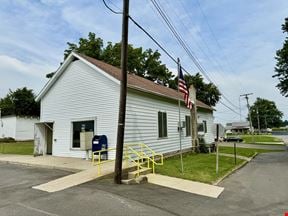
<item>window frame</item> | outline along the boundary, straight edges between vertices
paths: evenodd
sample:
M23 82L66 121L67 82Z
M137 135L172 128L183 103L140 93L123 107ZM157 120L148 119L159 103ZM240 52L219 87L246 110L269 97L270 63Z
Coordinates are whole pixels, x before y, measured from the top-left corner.
M91 118L87 117L89 118L83 118L71 119L70 122L70 150L73 150L80 151L81 146L80 144L80 147L73 147L73 129L74 131L73 124L75 122L81 122L90 121L94 121L94 128L93 135L98 134L96 133L97 131L97 126L96 128L97 124L96 125L97 121L97 118L95 117L89 117Z
M204 133L207 133L207 121L205 120L203 120Z
M168 129L167 116L167 112L162 111L158 111L158 117L157 115L158 121L158 139L168 138Z
M186 137L190 137L191 135L191 116L187 115L185 115L186 129Z

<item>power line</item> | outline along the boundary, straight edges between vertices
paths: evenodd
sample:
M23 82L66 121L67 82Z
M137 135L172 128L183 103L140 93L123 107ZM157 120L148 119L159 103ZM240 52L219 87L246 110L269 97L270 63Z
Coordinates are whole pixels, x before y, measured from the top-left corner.
M211 25L210 24L208 19L203 9L199 0L196 0L197 4L197 5L199 8L201 13L204 18L204 20L208 27L210 33L212 37L216 43L217 45L222 51L224 50L216 36ZM223 59L228 67L229 67L230 71L234 72L234 70L229 61L228 60L228 59L224 52L223 53L223 55L224 59ZM242 84L243 83L239 82L240 86L242 86Z
M117 14L122 14L122 12L119 12L114 10L107 4L105 0L103 0L103 2L106 8L108 8L112 13ZM115 6L110 0L109 2Z
M201 52L212 62L214 63L214 67L215 65L220 71L224 71L222 66L216 58L211 59L204 51L201 47L199 47L197 43L196 43ZM199 35L208 51L209 52L213 55L213 54L208 44L200 32L199 31ZM235 108L238 109L238 107L233 103L223 94L222 93L222 97L231 105ZM190 19L192 20L192 18L184 5L182 1L180 1L182 7ZM187 26L185 26L181 19L179 19L182 24L184 27L184 28L188 29ZM216 85L219 89L221 92L219 85ZM188 32L192 37L192 35L189 30ZM203 11L202 10L203 15L205 15ZM223 78L221 74L220 72L220 76ZM219 43L218 40L217 43ZM175 11L173 8L172 9ZM215 83L214 84L215 86Z
M177 61L154 37L150 34L134 19L129 15L129 19L141 30L159 47L171 60L177 64L178 63ZM194 56L193 56L189 50L187 50L191 55L192 59L194 59L194 63L197 67L200 71L200 67L203 75L205 74L205 71L203 71L202 66L197 61ZM115 14L119 14L121 12L117 12L112 9L106 4L105 0L103 0L104 5L112 12ZM219 101L220 103L233 112L238 113L230 107L223 103L224 102ZM181 66L184 72L185 72L190 75L192 75L182 66ZM205 75L208 77L206 77L210 82L214 84L207 74ZM180 37L178 38L182 41L181 44L186 45ZM177 36L177 32L175 32L176 34Z
M207 73L205 69L200 63L198 59L194 53L192 52L190 47L189 46L178 32L170 20L171 20L167 14L162 10L160 6L157 2L156 0L151 0L152 3L158 12L165 22L169 29L182 47L186 52L190 58L196 66L208 81L212 83L216 86L215 84L210 78ZM233 107L238 109L238 107L236 106L222 93L223 98L229 102Z

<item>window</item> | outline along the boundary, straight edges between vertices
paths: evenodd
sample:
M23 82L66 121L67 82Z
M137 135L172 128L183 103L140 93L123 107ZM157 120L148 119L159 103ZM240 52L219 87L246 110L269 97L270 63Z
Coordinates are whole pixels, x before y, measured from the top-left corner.
M190 116L185 116L186 128L186 136L191 136L191 120Z
M92 120L90 121L85 121L73 122L73 133L72 148L80 148L80 132L93 131L94 133L94 121Z
M198 123L198 132L207 133L207 122L205 121L201 122L203 123Z
M204 132L204 127L203 123L198 123L198 128L197 126L198 132Z
M158 115L158 134L159 138L167 137L167 114L164 112L160 112L159 110Z
M207 123L204 119L203 123L204 129L204 133L207 133Z

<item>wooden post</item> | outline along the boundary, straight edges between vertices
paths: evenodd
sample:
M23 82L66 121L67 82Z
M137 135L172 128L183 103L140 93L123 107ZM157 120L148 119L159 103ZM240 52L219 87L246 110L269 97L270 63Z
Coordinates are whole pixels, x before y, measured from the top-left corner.
M121 184L122 174L123 147L124 138L125 122L126 107L127 85L127 71L128 49L128 38L129 4L129 0L124 0L123 2L123 6L122 29L122 35L121 58L121 75L120 96L119 107L118 124L117 135L116 154L114 174L114 182L117 184Z
M190 112L191 118L191 126L192 144L192 150L196 152L198 152L199 146L198 134L197 123L197 115L196 98L196 90L192 84L189 89L189 95L191 100L193 104L193 106Z

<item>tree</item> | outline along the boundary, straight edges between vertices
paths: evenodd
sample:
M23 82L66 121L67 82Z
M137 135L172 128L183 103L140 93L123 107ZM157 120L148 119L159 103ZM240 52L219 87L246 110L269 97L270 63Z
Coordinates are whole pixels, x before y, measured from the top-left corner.
M40 104L35 101L35 96L32 89L28 89L26 87L22 88L19 88L14 91L9 90L8 94L3 98L0 101L1 114L2 116L9 115L30 116L39 116L40 112Z
M129 73L135 74L153 81L157 81L164 85L169 85L169 80L174 77L172 73L168 69L164 63L163 65L160 59L161 55L157 50L148 49L144 51L142 47L134 47L130 43L128 46L128 59L127 66ZM64 52L64 59L66 59L71 52L74 51L85 54L86 55L103 61L107 63L120 68L121 62L121 43L116 43L108 42L106 47L103 46L103 39L96 37L95 33L90 32L87 39L85 38L80 38L78 44L68 42L68 48ZM51 78L54 74L53 72L46 75L47 78Z
M67 42L68 46L68 47L64 52L64 59L66 59L72 51L75 51L86 55L97 59L102 59L99 57L101 57L103 45L103 40L100 38L98 36L97 38L95 33L89 32L87 40L86 38L80 38L78 44L78 45L73 43Z
M135 74L168 87L175 89L177 89L177 77L175 78L172 72L168 69L166 65L161 62L161 55L158 50L154 51L150 49L143 50L143 47L134 47L130 43L128 46L128 60L127 65L129 73ZM108 42L105 48L102 39L98 37L93 33L89 32L88 38L80 38L78 44L68 42L68 48L64 52L64 58L65 60L73 50L86 55L103 61L119 68L121 64L121 43L116 43ZM202 77L199 73L194 76L185 76L188 85L193 84L196 89L197 99L198 99L211 106L215 106L220 99L221 94L216 86L211 83L205 84ZM51 78L54 74L53 72L46 75L47 78Z
M280 91L283 96L288 97L288 38L287 35L284 42L282 48L276 51L276 56L275 58L277 62L276 63L275 71L276 73L272 76L278 78L279 82L276 86ZM283 33L288 33L288 16L286 19L285 17L285 22L282 26Z
M258 128L258 121L257 117L259 114L260 129L267 128L278 127L282 125L283 124L282 120L283 114L276 106L275 102L260 98L257 98L253 105L250 108L252 124L254 128Z
M203 78L200 73L196 73L194 76L188 75L184 75L184 78L188 86L192 85L191 84L195 87L196 91L196 98L201 101L210 106L215 106L220 99L221 98L221 94L218 88L212 83L205 83Z

